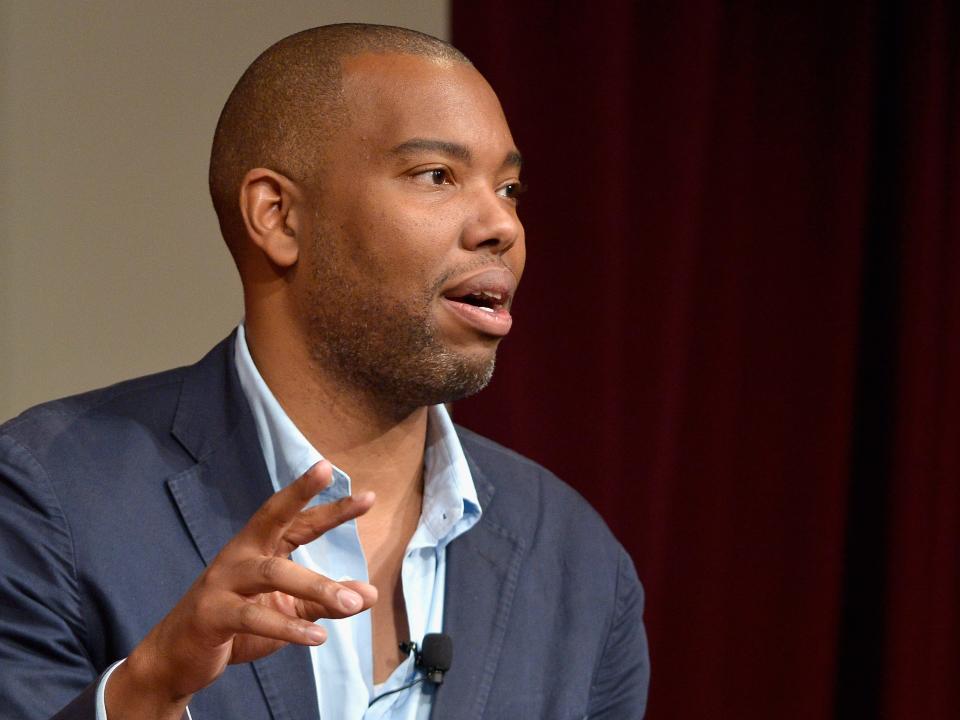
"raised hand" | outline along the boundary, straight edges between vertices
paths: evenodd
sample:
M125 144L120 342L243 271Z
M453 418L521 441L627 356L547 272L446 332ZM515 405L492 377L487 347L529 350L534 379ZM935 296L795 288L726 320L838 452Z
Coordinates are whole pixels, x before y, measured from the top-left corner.
M377 591L372 585L358 581L336 582L294 563L287 557L297 547L312 541L327 531L368 511L374 502L373 492L347 497L335 503L303 509L313 496L331 483L333 469L325 460L308 470L302 477L267 500L199 577L175 607L151 631L110 678L105 691L109 720L179 719L192 694L215 681L229 664L252 661L275 651L287 644L320 645L326 638L324 630L312 622L319 618L342 618L363 611L376 603Z

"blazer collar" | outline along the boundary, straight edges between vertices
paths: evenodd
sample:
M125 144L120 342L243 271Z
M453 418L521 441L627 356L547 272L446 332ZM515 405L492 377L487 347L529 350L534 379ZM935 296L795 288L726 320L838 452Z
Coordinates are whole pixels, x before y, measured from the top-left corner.
M240 386L233 360L234 338L232 334L196 365L187 369L172 430L175 437L197 461L196 465L168 479L167 483L188 531L205 564L209 565L219 551L240 529L272 492L252 416ZM312 668L307 647L290 646L252 663L272 716L278 720L319 720Z
M444 632L452 638L454 651L451 669L445 676L443 685L438 688L431 714L431 718L482 717L491 689L505 638L507 624L519 578L522 560L526 549L524 540L508 528L499 524L494 485L464 447L464 451L475 483L483 511L480 521L472 528L452 542L446 549L446 579L444 609Z

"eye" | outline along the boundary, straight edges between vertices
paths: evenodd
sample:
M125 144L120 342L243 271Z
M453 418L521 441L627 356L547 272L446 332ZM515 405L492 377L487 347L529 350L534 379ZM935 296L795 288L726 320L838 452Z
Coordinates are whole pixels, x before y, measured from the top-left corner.
M447 168L439 167L429 169L414 173L411 177L416 181L425 184L438 186L443 185L453 184L453 180L450 172Z
M497 194L502 197L516 201L520 195L526 192L527 188L526 184L519 182L512 182L501 187L497 190Z

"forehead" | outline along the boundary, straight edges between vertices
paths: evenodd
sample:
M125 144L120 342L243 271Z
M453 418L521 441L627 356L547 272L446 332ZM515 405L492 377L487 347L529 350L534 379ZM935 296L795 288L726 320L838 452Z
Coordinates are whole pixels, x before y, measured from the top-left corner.
M389 148L413 138L431 138L463 144L476 153L489 152L501 158L507 153L516 149L497 97L485 79L471 65L411 55L389 54L365 54L345 59L343 63L343 97L350 119L347 130L352 140L374 148Z

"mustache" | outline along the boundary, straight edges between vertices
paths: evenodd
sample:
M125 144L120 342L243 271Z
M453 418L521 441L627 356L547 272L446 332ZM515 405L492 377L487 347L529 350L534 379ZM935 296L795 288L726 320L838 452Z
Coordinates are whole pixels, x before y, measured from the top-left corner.
M463 263L455 266L444 271L435 281L431 286L429 292L429 297L434 297L439 294L442 288L447 285L452 278L478 271L494 268L507 270L518 280L512 270L503 262L499 260L493 260L486 258L478 258L476 261Z

